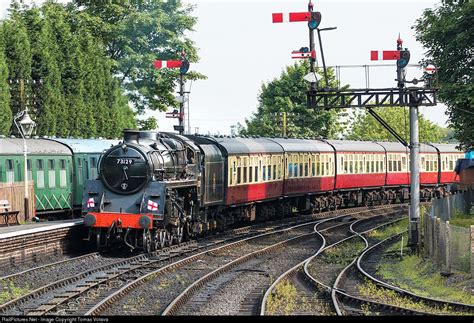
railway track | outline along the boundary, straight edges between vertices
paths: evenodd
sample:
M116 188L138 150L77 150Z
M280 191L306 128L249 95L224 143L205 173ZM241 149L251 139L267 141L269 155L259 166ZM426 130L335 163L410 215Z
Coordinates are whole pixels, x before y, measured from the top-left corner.
M178 299L174 302L178 305L200 287L211 284L204 284L210 280L216 279L211 285L216 285L224 274L235 271L257 273L263 274L264 270L256 268L256 263L252 263L262 251L264 255L279 248L269 245L261 245L246 252L240 252L233 255L232 259L227 259L216 261L217 256L202 259L203 254L197 255L187 260L192 265L188 265L178 273L175 269L176 266L182 266L186 265L180 262L171 264L169 268L165 267L129 283L113 294L106 298L85 314L94 315L102 314L113 315L120 313L124 309L128 309L127 314L134 315L139 314L154 315L164 312L165 314L175 312L170 307L167 311L167 305L173 303L173 292ZM251 298L258 295L258 290L252 289L249 294L250 298L241 299L241 304L251 312ZM150 296L150 290L159 290L163 297L140 302L145 298L145 294ZM382 212L387 206L373 210L364 209L357 212L352 212L353 216L359 213L367 213ZM181 286L175 282L176 277L187 278ZM175 290L184 290L189 283L189 290L180 296ZM132 310L132 301L126 302L124 298L138 301ZM205 299L199 300L199 294L194 303L206 303ZM155 284L147 283L146 287L140 286L153 279ZM350 213L346 211L338 217L346 217ZM203 267L199 267L199 262L208 264ZM252 265L237 268L244 263ZM215 292L218 288L206 286ZM313 235L312 232L305 232L306 236ZM314 245L308 254L314 253ZM284 245L293 241L287 240ZM231 280L223 278L223 282ZM153 304L159 304L153 309ZM114 309L109 308L115 304ZM283 242L279 241L273 244Z
M370 228L360 219L349 224L348 236L344 238L339 234L340 240L331 244L322 233L318 232L324 241L317 253L293 267L278 278L267 291L263 297L260 315L275 314L312 315L442 315L450 314L463 315L473 315L474 307L470 305L448 302L444 300L432 299L419 296L375 278L374 269L378 260L373 258L372 253L377 253L375 250L379 249L378 253L391 243L403 233L397 234L379 242L375 239L369 239L364 237L370 232L394 225L400 220L392 221ZM286 284L297 288L299 302L295 302L292 309L286 313L273 309L268 310L267 305L269 298L278 299L278 287ZM395 293L406 301L402 303L398 302L391 303L385 298L380 299L380 294L374 292L373 298L360 295L358 287L366 283L370 280L375 288L388 290L391 294ZM357 246L354 251L349 248L339 252L346 257L334 258L338 261L328 268L322 265L321 259L330 249L341 248L343 244ZM358 245L357 240L365 242L362 246ZM319 258L318 265L311 263ZM415 306L405 306L411 303Z
M171 247L153 254L136 256L87 270L78 274L55 281L40 287L25 295L0 306L0 313L5 315L14 314L21 315L28 314L32 315L55 314L95 314L109 299L109 295L121 290L129 284L151 273L161 269L165 271L171 268L173 259L184 260L197 254L202 250L209 250L219 245L224 246L232 241L236 242L259 235L279 230L285 226L302 224L324 217L335 216L339 214L357 214L372 213L385 208L400 208L401 205L371 208L366 207L326 212L318 215L295 218L291 220L281 221L272 225L255 226L233 230L231 235L220 235L198 242L194 241L189 243Z
M338 232L328 232L324 229L325 223L329 223L329 220L322 222L315 226L316 234L320 237L323 242L318 250L314 254L292 267L277 278L273 284L267 289L261 303L261 309L259 314L264 315L270 314L289 315L335 315L336 313L332 304L331 295L331 288L329 282L314 277L310 272L309 266L311 262L323 253L354 237L349 231L351 227L355 225L371 227L374 229L389 224L393 218L401 216L401 212L393 212L372 218L368 221L365 219L355 219L338 228ZM287 299L283 286L294 286L296 290L293 299ZM294 302L292 307L282 310L282 304ZM327 269L325 273L323 268L318 266L317 270L327 274ZM334 276L329 274L329 280ZM337 269L332 268L332 270L337 272ZM340 269L340 265L335 267ZM278 299L282 299L279 304Z
M353 285L355 281L369 281L380 289L385 290L393 297L402 300L406 305L397 307L401 310L410 310L410 304L416 304L417 314L435 314L444 315L448 314L467 315L474 315L474 305L466 304L421 296L404 289L394 286L375 277L376 277L374 264L379 262L386 248L399 241L402 235L407 233L404 231L377 242L371 241L363 235L360 236L365 241L366 248L344 273L341 273L341 278L339 284L334 286L337 291L343 288L349 290L353 290L349 284ZM385 308L391 304L381 304Z

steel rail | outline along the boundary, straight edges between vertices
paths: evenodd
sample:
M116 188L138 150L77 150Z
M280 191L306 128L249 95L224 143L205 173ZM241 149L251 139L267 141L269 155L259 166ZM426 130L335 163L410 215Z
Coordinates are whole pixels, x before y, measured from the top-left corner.
M92 252L94 253L90 253L75 257L43 265L28 269L25 270L17 273L8 275L6 276L0 277L0 281L4 281L9 279L13 279L31 272L47 269L47 268L52 267L79 260L83 260L88 258L92 258L100 254L97 252Z
M230 262L225 265L218 268L202 277L189 286L168 305L162 314L164 316L173 315L177 313L177 312L191 296L196 291L207 283L226 272L239 265L253 258L255 258L261 255L270 253L276 249L295 241L305 239L314 235L314 231L310 233L304 234L274 244L242 256L237 259Z
M96 315L102 312L110 305L119 299L133 289L144 283L148 278L156 275L160 275L170 270L181 267L191 262L198 257L214 250L208 250L181 260L175 263L168 265L153 272L151 272L128 283L118 290L109 295L86 312L85 315ZM406 204L398 204L390 206L386 205L367 207L360 207L336 210L320 213L315 216L311 216L313 220L300 225L306 225L323 221L331 220L335 218L351 215L359 214L389 208L396 208L400 207L402 208L406 206ZM320 217L324 215L329 216L337 214L338 213L344 213L335 217L325 219L321 219L314 221L314 217Z
M316 228L324 222L319 223L314 226L315 234L318 234L322 240L322 244L316 253L288 270L277 278L274 282L266 291L262 300L261 304L261 308L260 315L265 315L266 310L266 306L267 300L269 296L276 288L276 287L283 279L288 278L295 274L302 266L306 277L309 278L312 283L323 286L328 292L331 290L331 287L324 284L313 277L310 273L308 269L309 264L313 259L319 255L325 250L333 246L338 244L339 242L326 246L326 240L324 235L320 233L328 229L332 229L333 227L325 229L320 231ZM359 219L354 221L351 226L361 222L373 219L373 217L372 218ZM324 221L325 222L329 221L334 219L328 219ZM384 215L376 215L375 217L379 217ZM340 241L346 241L349 237Z
M364 269L362 264L363 260L369 253L374 251L376 248L380 248L384 245L396 239L407 232L409 231L405 229L405 231L387 238L379 242L368 248L361 253L357 259L357 267L360 272L366 277L371 280L377 285L388 289L396 292L403 296L407 296L415 299L424 301L429 304L436 306L445 306L447 305L455 309L469 312L474 313L474 305L450 301L434 298L425 297L412 292L390 284L376 278L370 274Z

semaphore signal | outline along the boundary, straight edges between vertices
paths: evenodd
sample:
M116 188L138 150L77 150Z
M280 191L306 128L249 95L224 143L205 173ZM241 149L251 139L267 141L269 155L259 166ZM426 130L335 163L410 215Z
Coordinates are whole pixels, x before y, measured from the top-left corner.
M184 102L186 101L184 97L184 76L189 69L190 65L189 61L186 56L186 54L183 50L181 53L182 60L155 60L153 64L155 69L174 68L180 68L180 84L179 97L180 109L178 114L177 110L170 113L166 113L166 118L175 118L179 119L179 125L174 127L175 130L179 132L181 136L184 132Z

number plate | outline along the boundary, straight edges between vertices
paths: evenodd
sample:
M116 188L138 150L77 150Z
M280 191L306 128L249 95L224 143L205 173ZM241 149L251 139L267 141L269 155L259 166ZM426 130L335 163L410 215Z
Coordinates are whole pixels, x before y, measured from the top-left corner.
M133 159L125 158L118 158L117 161L117 165L131 165L135 162L134 161Z

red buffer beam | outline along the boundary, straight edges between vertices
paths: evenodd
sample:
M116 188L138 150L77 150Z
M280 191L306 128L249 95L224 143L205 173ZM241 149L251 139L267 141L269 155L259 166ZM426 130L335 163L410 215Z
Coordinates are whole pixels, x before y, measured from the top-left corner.
M371 60L399 60L400 58L400 51L398 50L386 50L384 51L371 51Z
M311 18L311 13L309 12L295 12L291 13L273 13L272 16L272 23L296 22L309 21Z

